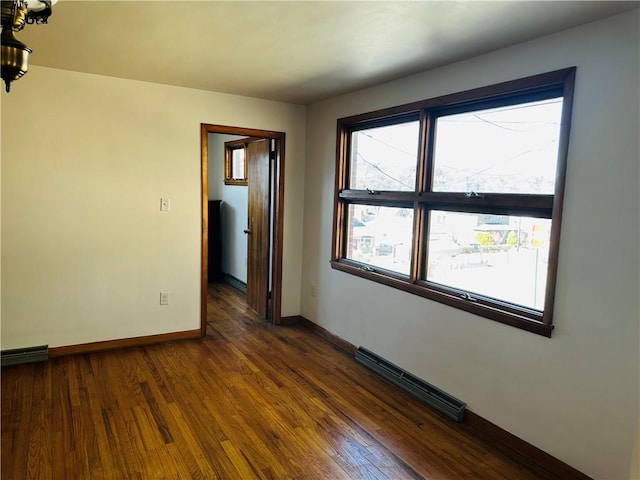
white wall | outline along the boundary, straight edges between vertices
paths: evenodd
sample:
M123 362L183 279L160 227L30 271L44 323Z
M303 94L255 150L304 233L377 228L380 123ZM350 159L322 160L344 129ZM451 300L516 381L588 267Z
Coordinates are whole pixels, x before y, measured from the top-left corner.
M2 104L2 349L47 344L52 347L187 330L199 329L201 221L200 123L209 123L286 132L283 288L282 315L299 314L302 222L305 136L305 108L301 106L195 90L32 66L28 74L14 84ZM159 291L171 291L171 306L159 306ZM171 211L163 214L158 206L162 196L171 197Z
M240 136L209 133L209 199L222 200L221 211L222 272L228 274L245 283L247 279L247 236L242 231L247 228L248 210L248 187L240 185L224 185L224 159L225 155L224 146L225 142L244 138Z
M636 11L414 76L311 105L307 117L302 315L355 345L364 346L467 402L469 409L589 475L603 479L629 479L634 441L637 437L639 380L639 145L639 17ZM396 290L330 268L336 133L337 118L573 66L578 66L560 253L554 335L549 339ZM317 285L315 298L311 297L311 285Z

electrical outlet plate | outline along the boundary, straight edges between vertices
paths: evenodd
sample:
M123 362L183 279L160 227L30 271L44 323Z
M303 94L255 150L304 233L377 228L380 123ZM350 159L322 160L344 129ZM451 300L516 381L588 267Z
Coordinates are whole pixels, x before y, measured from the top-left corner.
M170 293L168 292L161 292L160 295L160 305L169 305L170 297Z
M160 210L163 211L170 211L170 198L164 197L162 197L160 203Z

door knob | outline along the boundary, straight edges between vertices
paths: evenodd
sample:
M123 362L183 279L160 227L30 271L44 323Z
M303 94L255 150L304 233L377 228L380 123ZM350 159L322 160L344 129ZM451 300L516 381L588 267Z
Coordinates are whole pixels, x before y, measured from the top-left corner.
M251 232L251 230L250 229L246 229L242 231L246 234L250 234Z

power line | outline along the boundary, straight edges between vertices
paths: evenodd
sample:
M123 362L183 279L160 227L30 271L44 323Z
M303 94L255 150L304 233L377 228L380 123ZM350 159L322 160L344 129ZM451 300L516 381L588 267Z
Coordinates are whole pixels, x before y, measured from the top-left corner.
M365 133L365 131L360 131L358 133L393 149L397 151L406 155L414 157L416 156L416 152L409 152L402 149L392 144L386 142L376 137L371 135L372 134ZM418 142L418 135L416 135L416 145Z
M359 152L357 152L358 157L365 163L392 180L410 189L411 190L413 190L413 186L408 185L400 180L383 171L381 168L374 164L366 160L363 155Z

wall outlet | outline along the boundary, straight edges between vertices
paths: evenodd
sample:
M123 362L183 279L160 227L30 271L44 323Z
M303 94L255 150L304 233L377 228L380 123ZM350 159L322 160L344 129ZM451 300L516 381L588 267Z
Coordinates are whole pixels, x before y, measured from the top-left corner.
M161 292L160 295L160 305L169 305L170 301L170 292Z
M170 198L162 197L160 203L160 210L163 211L170 211Z
M316 296L316 291L317 289L316 284L311 284L310 293L312 298L315 298Z

